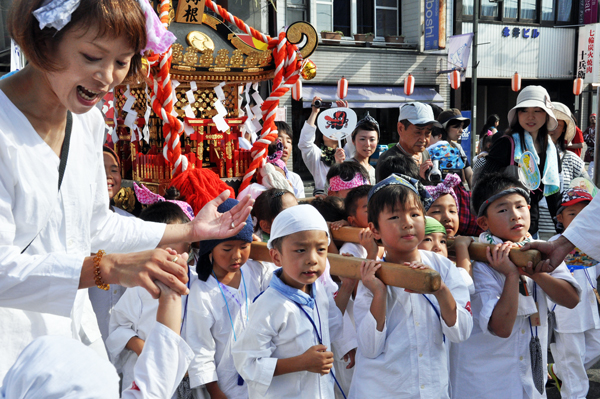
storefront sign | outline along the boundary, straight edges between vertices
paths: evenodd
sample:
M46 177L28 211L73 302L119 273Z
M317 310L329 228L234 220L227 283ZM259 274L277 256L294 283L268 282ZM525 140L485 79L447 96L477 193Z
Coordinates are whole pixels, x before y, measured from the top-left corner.
M584 84L593 83L596 79L596 75L598 74L598 70L596 66L598 58L596 54L595 43L596 33L600 24L593 24L579 28L579 39L577 57L577 78L581 78L584 79Z
M502 29L502 36L505 37L519 38L520 37L526 39L534 39L539 37L540 33L539 29L535 28L515 27L511 28L507 26Z
M439 7L439 0L425 0L425 37L424 50L439 50L439 26L440 22Z
M584 0L584 24L590 24L598 22L597 13L598 15L598 0Z

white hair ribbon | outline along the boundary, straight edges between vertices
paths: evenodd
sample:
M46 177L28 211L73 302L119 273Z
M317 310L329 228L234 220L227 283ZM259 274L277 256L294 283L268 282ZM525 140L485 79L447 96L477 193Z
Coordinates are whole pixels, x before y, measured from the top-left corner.
M146 35L147 43L146 48L142 49L142 54L149 50L157 54L161 54L167 51L176 40L175 34L165 29L158 16L154 11L148 0L137 0L145 16L146 22ZM45 0L40 8L34 11L33 14L40 24L40 30L48 26L60 31L70 22L72 13L79 7L81 0Z

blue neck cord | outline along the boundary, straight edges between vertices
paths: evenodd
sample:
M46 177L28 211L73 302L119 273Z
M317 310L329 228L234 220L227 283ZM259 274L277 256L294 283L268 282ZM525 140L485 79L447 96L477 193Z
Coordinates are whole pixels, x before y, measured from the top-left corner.
M238 340L237 339L233 322L232 318L226 297L225 298L224 292L218 279L213 269L213 275L216 281L226 305L226 307L231 325L234 337L234 341ZM241 275L245 293L246 307L246 321L248 321L248 295L244 277L243 272L240 270Z

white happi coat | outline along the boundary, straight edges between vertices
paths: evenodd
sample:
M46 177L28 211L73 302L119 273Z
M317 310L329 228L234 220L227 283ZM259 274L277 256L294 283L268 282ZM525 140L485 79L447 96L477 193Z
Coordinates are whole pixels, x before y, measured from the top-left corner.
M302 310L293 302L274 289L269 287L250 307L250 322L233 347L232 352L235 366L248 385L250 399L270 399L293 398L334 399L334 381L331 374L323 375L306 371L274 376L275 367L278 359L294 357L302 354L311 347L319 343L312 324ZM336 341L342 337L342 315L332 298L318 280L314 284L316 305L314 310L304 306L305 311L312 317L318 329L320 320L322 343L331 351L331 341Z
M109 210L102 146L105 135L105 125L99 110L95 108L82 115L74 115L68 160L60 193L58 191L58 174L59 158L37 133L26 118L0 90L0 192L0 342L0 379L24 348L36 337L52 334L66 335L89 344L101 337L86 290L78 290L82 265L85 257L103 248L107 253L132 252L155 248L164 233L165 225L147 222L118 215ZM26 252L21 252L31 242Z
M223 290L223 295L216 280L212 274L205 282L199 279L195 281L190 290L185 333L184 338L195 354L189 369L190 387L194 388L218 380L219 387L229 399L242 399L248 397L248 384L238 385L238 374L233 363L231 348L237 338L238 340L247 324L248 312L246 308L246 297L248 302L248 310L254 299L267 288L274 269L267 266L272 264L268 263L262 264L253 260L248 260L241 268L244 278L237 289L227 285ZM235 329L235 339L232 329L232 322ZM224 294L227 301L227 305L223 298ZM229 317L231 313L231 322Z
M456 302L457 308L457 318L454 326L449 327L438 314L440 307L434 295L426 294L433 305L421 294L406 293L402 288L387 286L387 296L386 319L383 331L377 331L377 323L370 311L373 294L360 282L354 306L354 312L357 326L358 344L355 370L349 397L359 399L371 397L390 398L448 398L448 369L447 354L444 345L444 338L454 343L466 340L471 332L473 321L470 311L470 299L467 286L455 265L446 258L432 252L419 250L423 263L440 273L442 280L449 289Z
M488 325L494 309L503 291L505 276L493 269L485 263L473 262L473 278L475 285L475 293L472 297L472 308L474 320L474 327L470 338L465 342L452 345L452 354L450 362L452 397L460 398L483 397L493 399L545 398L545 394L540 394L535 387L533 382L529 347L532 336L537 333L542 348L543 368L547 362L548 333L546 293L535 283L535 296L542 326L530 328L529 316L537 311L533 300L534 282L526 276L528 290L532 295L528 297L519 294L519 308L510 338L501 338L495 335L489 330ZM555 278L567 281L580 291L579 286L563 263L550 274ZM544 368L544 383L548 377Z

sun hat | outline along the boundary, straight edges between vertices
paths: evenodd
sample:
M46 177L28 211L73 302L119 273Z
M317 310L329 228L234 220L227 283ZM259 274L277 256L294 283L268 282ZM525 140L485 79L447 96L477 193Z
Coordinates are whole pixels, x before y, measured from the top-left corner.
M549 118L547 122L547 128L549 132L555 130L558 124L557 120L553 112L553 106L549 95L545 88L541 86L533 85L532 86L528 86L522 89L517 98L517 103L508 113L508 119L511 126L517 122L516 110L520 108L538 107L543 109L547 114Z
M557 120L561 120L565 121L566 126L565 135L564 141L569 144L575 135L575 123L572 117L571 112L567 106L562 103L558 102L551 102L554 107L553 111L555 116Z
M411 123L415 125L424 125L433 124L433 125L441 128L442 126L439 122L435 120L431 106L422 103L416 102L412 102L401 106L398 121L407 120Z
M442 125L445 130L449 123L454 120L463 122L463 128L467 128L470 124L470 119L463 116L460 111L456 108L451 108L451 109L443 111L438 117L437 119Z

